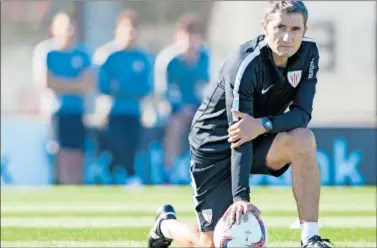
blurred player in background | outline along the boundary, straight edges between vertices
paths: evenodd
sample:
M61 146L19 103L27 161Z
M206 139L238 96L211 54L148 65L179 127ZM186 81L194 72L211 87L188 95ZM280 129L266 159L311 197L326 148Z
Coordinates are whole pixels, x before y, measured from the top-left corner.
M107 99L111 106L108 113L105 111L101 114L107 121L104 137L105 147L101 147L101 150L108 148L111 152L113 156L112 167L113 172L119 166L126 169L128 175L127 184L136 186L140 185L141 181L135 174L135 157L141 135L142 128L141 123L141 104L144 97L151 93L153 72L153 59L150 53L137 45L138 27L137 15L132 10L126 10L118 16L116 23L114 39L98 48L93 58L94 62L99 70L99 92L103 95L98 98Z
M90 55L86 52L85 48L76 41L75 30L75 26L70 16L66 13L58 13L54 18L51 25L51 38L39 44L36 48L33 60L34 76L36 82L41 89L47 88L51 97L55 98L56 109L51 106L55 102L45 102L50 108L48 112L53 114L52 119L52 127L55 139L59 146L59 150L56 159L56 182L59 184L82 184L82 177L83 153L85 137L85 130L83 119L85 112L85 95L92 91L93 87L93 80L91 68ZM42 106L42 111L46 110L46 106Z
M175 209L170 205L165 205L159 210L155 224L149 235L149 247L168 247L173 239L189 247L213 247L213 232L218 221L223 217L232 225L241 221L241 215L248 212L260 213L258 209L250 203L249 174L265 174L270 176L279 177L292 165L293 193L297 204L298 214L301 224L301 246L307 248L312 247L327 248L332 246L329 240L320 238L318 231L320 184L319 170L316 158L316 143L314 135L307 127L311 117L317 79L319 52L315 41L304 38L307 28L308 13L303 1L272 1L263 21L263 35L240 46L236 53L227 59L220 71L218 79L211 84L209 92L195 116L189 138L191 151L191 170L195 209L199 223L199 230L176 220Z
M165 160L164 164L169 172L175 161L182 151L186 151L188 147L188 143L186 139L181 139L182 135L186 135L188 133L191 123L193 117L202 100L203 91L209 80L209 56L207 48L203 45L203 27L197 16L192 14L188 14L181 17L179 21L175 39L175 43L166 48L158 55L155 65L155 85L156 91L160 94L164 94L167 98L171 105L172 114L166 128L164 142Z

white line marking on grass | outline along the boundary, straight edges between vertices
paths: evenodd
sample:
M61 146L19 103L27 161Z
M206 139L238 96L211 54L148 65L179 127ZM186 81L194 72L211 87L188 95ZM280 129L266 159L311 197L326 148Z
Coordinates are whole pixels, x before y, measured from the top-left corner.
M376 247L376 243L372 242L336 242L335 246L338 247L344 248L347 247L353 247L351 248L358 247L367 247L369 248ZM268 243L268 246L266 247L287 247L291 248L295 247L299 248L300 246L299 241L297 242L276 242Z
M25 217L22 218L17 217L3 217L1 220L1 227L24 227L47 228L51 227L60 228L110 228L121 227L125 228L127 227L131 228L142 227L151 227L154 222L154 218L143 217L139 218L133 217L60 217L43 218ZM375 217L325 217L320 219L319 224L323 227L336 228L334 227L351 228L359 227L372 228L376 228L376 224ZM263 221L266 223L267 227L290 227L295 220L295 218L289 217L262 217ZM182 217L180 220L196 223L196 219L193 217Z
M33 241L27 242L11 242L3 241L1 242L1 246L2 248L9 247L42 247L40 248L47 247L78 247L76 248L83 247L118 247L147 247L147 242L135 241L114 242L108 241L110 242L102 241L89 242L71 241L61 241L41 242L37 242Z
M30 213L35 212L66 212L64 213L73 212L138 212L155 213L160 206L153 204L143 206L139 204L135 205L129 204L106 204L100 205L93 203L92 205L78 204L50 204L52 203L28 204L22 203L12 204L2 202L1 213L9 213L26 212ZM338 204L324 204L319 208L323 211L329 210L338 211L347 211L370 210L376 210L375 206L371 205L355 204L340 205ZM286 204L277 206L275 202L270 204L259 204L257 208L267 211L297 211L297 207L293 204L290 205ZM193 212L193 207L189 204L183 205L175 205L176 210L182 212Z
M42 248L53 247L73 247L82 248L102 247L106 248L107 247L125 247L123 248L130 247L146 247L146 242L140 241L131 241L109 242L103 241L85 242L73 241L74 242L65 241L38 242L33 241L15 242L11 241L9 242L5 241L1 241L1 248L12 247L38 247ZM337 242L335 247L376 247L376 243L370 242ZM268 247L289 247L291 248L296 247L300 247L299 242L273 242L268 244ZM180 247L178 246L173 244L173 247Z

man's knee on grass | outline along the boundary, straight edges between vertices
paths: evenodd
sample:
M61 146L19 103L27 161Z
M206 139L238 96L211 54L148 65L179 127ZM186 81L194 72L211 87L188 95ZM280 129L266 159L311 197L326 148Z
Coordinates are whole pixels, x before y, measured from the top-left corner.
M199 241L197 247L210 248L214 248L213 235L213 231L208 231L210 232L201 232L200 235Z

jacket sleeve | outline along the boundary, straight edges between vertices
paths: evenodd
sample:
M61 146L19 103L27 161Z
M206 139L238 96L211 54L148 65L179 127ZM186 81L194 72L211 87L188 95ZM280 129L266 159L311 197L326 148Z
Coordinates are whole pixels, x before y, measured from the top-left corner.
M254 86L256 79L252 64L253 55L249 53L249 55L236 61L227 70L225 67L224 75L225 93L228 122L229 126L238 121L237 116L232 115L231 108L253 116L253 98ZM231 169L232 191L234 201L243 200L249 201L250 199L249 192L250 194L249 181L250 170L252 163L253 155L252 142L248 142L241 145L241 146L231 150Z
M288 131L298 128L306 128L308 125L311 119L313 107L313 102L316 90L317 79L317 75L319 68L319 53L317 48L315 48L311 56L309 65L304 73L302 81L300 84L289 111L283 114L276 116L268 116L273 124L273 129L269 132L273 133L277 133L281 132Z

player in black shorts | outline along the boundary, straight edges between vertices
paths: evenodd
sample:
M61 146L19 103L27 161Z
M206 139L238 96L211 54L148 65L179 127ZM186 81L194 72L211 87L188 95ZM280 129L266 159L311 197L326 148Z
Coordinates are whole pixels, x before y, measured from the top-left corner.
M191 149L191 169L195 208L199 221L199 228L177 221L174 208L169 205L162 206L158 213L155 224L149 235L149 247L168 247L173 240L187 247L213 247L213 231L219 219L228 211L228 219L231 224L238 222L241 214L250 211L259 213L258 209L250 203L249 174L265 174L276 177L281 176L292 164L293 182L293 192L297 203L302 232L301 239L301 247L333 247L329 241L320 237L318 233L318 221L320 190L319 170L316 159L316 144L314 135L307 127L311 117L317 79L319 52L315 41L304 37L307 27L308 13L303 1L271 1L263 23L263 35L240 46L237 52L228 58L221 69L217 79L210 85L211 89L194 117L189 138Z

